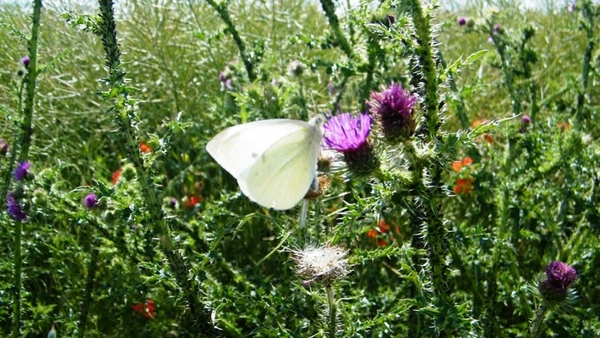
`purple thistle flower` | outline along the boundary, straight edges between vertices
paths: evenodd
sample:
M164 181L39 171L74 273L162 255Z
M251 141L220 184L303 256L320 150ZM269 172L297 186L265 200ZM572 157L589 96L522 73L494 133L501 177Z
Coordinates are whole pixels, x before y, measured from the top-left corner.
M90 210L98 206L98 201L97 197L94 193L90 193L84 197L83 202L84 206L89 210Z
M9 145L4 139L0 139L0 155L4 156L7 154L9 147Z
M574 282L577 277L577 271L565 263L558 261L556 261L549 264L546 268L546 274L547 278L539 282L538 288L543 297L548 301L554 302L566 300L568 287Z
M356 117L349 113L342 113L332 117L324 124L325 134L324 139L325 143L329 148L343 153L357 150L367 142L367 138L370 133L371 119L367 114L360 114Z
M385 137L392 142L409 138L414 133L416 125L412 115L413 109L417 98L409 92L405 90L398 84L392 84L388 89L382 92L375 92L371 94L368 104L371 108L371 112L377 116L383 130Z
M562 287L566 289L574 282L577 277L577 273L575 269L565 263L558 261L556 261L549 264L546 268L546 274L548 279L553 285Z
M29 67L30 62L30 58L29 56L25 56L21 58L20 62L23 66L28 67Z
M466 25L467 21L467 19L465 17L461 16L460 15L457 19L457 23L459 26L463 26Z
M567 8L568 12L573 12L575 10L576 2L577 1L574 1L570 2Z
M27 221L28 217L24 210L15 196L14 192L9 192L6 197L6 204L8 211L12 218L18 221Z
M17 181L20 181L24 179L29 173L30 164L29 161L25 161L20 163L14 171L14 176Z
M367 114L360 114L356 117L349 113L342 113L332 117L325 123L324 127L325 133L324 138L324 142L327 147L331 149L342 153L347 164L350 170L359 174L367 174L376 168L378 162L373 151L372 146L368 143L367 139L370 133L371 121L371 117Z

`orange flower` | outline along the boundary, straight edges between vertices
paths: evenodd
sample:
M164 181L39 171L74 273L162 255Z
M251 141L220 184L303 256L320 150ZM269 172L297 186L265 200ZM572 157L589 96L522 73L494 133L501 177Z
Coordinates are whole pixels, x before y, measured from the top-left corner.
M387 240L383 239L380 239L377 244L378 244L379 247L383 247L387 246L388 242L387 244Z
M561 122L559 123L558 124L558 128L559 128L561 132L570 131L571 129L571 124L568 122Z
M203 197L201 196L198 197L194 195L189 195L191 196L185 196L181 199L181 203L182 207L186 209L190 209L192 208L203 201Z
M377 237L377 231L373 229L369 229L371 230L368 230L366 234L368 238L373 238L373 239Z
M141 142L139 146L142 153L148 153L153 152L153 149L145 143Z
M466 194L470 192L472 188L473 179L469 177L467 178L458 178L453 189L456 194Z
M472 164L473 163L473 159L470 157L465 157L465 158L459 161L453 161L452 164L453 168L456 172L460 172L463 166L468 166Z
M148 298L147 300L146 298L145 304L139 303L136 304L131 306L133 310L141 314L148 319L155 319L155 314L154 303L153 299Z
M487 134L483 134L483 138L490 144L492 144L494 141L491 135L490 135L486 133Z
M383 233L387 233L390 229L390 227L383 219L378 221L378 227L380 232Z
M197 197L194 195L190 195L189 200L191 208L198 204L202 202L203 200L203 196Z
M479 119L473 122L472 123L472 127L475 128L478 126L478 125L487 123L489 121L486 119Z
M118 168L112 175L112 184L115 185L116 185L121 175L122 169L123 168Z

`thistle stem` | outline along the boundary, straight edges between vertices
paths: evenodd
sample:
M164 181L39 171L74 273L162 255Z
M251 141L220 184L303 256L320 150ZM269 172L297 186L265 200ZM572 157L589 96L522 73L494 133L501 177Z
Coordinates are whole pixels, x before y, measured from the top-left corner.
M321 0L321 4L324 11L331 27L334 35L342 50L351 59L354 55L352 48L350 44L344 35L340 27L338 18L335 12L335 6L332 0Z
M336 334L336 325L337 327L336 319L336 315L337 311L334 291L332 286L333 285L329 284L326 286L327 298L328 296L329 316L329 337L331 338L335 338Z
M595 46L596 38L594 34L595 29L594 25L595 21L594 14L591 7L592 3L584 3L583 6L582 14L585 20L584 29L586 32L587 43L582 63L582 67L581 88L577 95L577 119L580 121L587 119L587 113L584 111L585 107L585 97L587 94L588 81L591 68L591 64L592 54Z
M33 112L35 93L35 89L37 74L37 44L39 32L42 2L41 0L35 0L33 4L32 25L31 37L29 41L29 55L30 61L28 66L27 79L27 88L23 113L23 118L21 124L21 131L19 143L20 150L19 157L22 161L27 160L31 141ZM22 254L21 250L22 232L22 221L16 221L15 229L14 248L14 286L13 329L12 334L13 338L20 338L21 311L22 265ZM4 190L8 191L8 185L10 184L10 176L7 176L9 179L5 181ZM10 156L14 159L16 155L16 148L14 153ZM9 166L14 165L14 161ZM11 175L9 171L6 175ZM7 196L5 192L3 197Z
M247 52L245 44L241 38L227 10L226 5L227 2L222 2L218 4L213 0L207 0L208 4L214 8L217 12L227 27L228 32L230 33L234 41L237 46L243 63L246 69L249 81L252 82L257 78L254 71L254 66Z
M545 316L547 312L548 308L547 304L544 302L535 312L534 316L529 326L528 331L527 337L530 338L536 337L538 335L540 328L541 330L541 325Z

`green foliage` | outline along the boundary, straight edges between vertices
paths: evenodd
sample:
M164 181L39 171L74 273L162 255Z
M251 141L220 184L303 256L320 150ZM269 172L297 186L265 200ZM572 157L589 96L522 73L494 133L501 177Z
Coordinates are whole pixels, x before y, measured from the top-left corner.
M437 8L416 0L368 2L349 8L324 0L318 4L301 1L119 1L114 15L111 1L101 0L98 9L67 5L67 11L45 3L40 16L31 15L32 8L0 4L0 89L0 137L10 144L7 155L0 153L1 192L14 192L29 221L13 220L2 195L0 276L0 336L46 336L54 326L58 337L186 337L190 336L273 337L423 337L436 336L515 337L532 336L593 337L600 335L599 247L600 193L598 107L598 27L600 7L588 0L576 2L572 12L563 6L523 10L508 0L499 8L469 5ZM373 111L371 94L386 89L395 82L417 97L414 134L400 141L386 139L376 117L368 140L379 167L361 175L350 172L339 156L326 154L325 193L301 210L275 211L259 207L239 192L238 183L209 157L204 148L209 139L228 126L263 119L286 118L306 120L313 115ZM346 260L331 261L351 271L342 278L306 278L297 274L300 251L312 247L348 249ZM563 302L550 303L537 288L549 263L558 260L573 266L579 274ZM12 171L24 159L31 162L30 176L16 181ZM98 204L85 206L84 197L94 192ZM33 50L30 69L18 63ZM467 17L464 27L457 24L457 16Z

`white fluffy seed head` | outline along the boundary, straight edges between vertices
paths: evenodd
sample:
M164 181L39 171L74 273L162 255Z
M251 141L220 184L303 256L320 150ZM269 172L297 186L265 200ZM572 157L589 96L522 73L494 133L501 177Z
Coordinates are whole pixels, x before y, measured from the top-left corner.
M321 247L309 247L300 251L293 251L295 260L297 264L297 268L296 272L305 279L304 284L307 285L315 281L321 282L325 284L329 284L347 275L350 271L348 259L345 258L348 251L338 246L323 246Z

